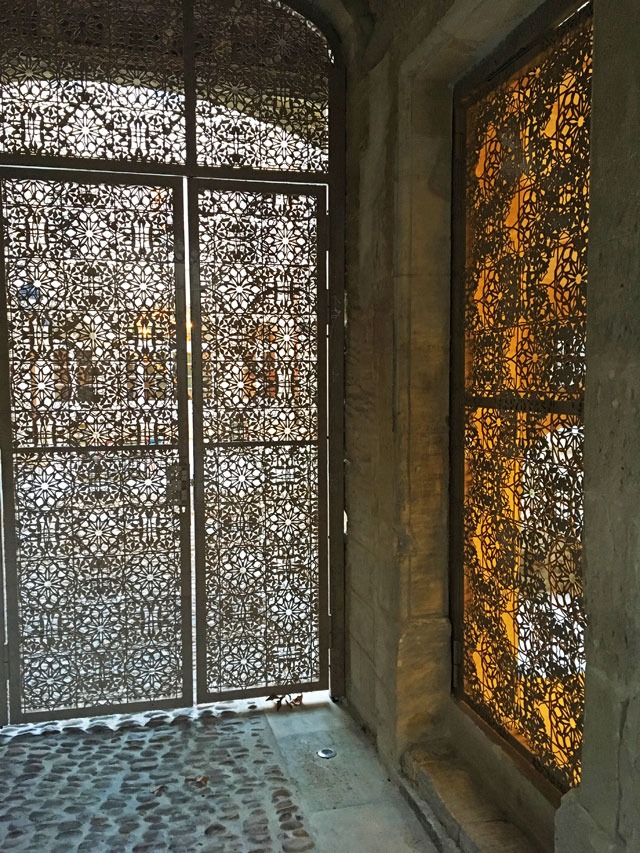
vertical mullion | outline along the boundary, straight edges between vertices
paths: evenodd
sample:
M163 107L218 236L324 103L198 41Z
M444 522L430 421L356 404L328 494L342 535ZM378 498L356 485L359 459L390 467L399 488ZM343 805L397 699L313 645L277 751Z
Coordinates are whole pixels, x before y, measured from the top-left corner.
M193 440L195 551L196 596L196 668L197 702L207 702L207 611L206 588L204 480L203 387L202 360L202 314L200 292L199 211L199 185L195 179L188 179L188 210L190 287L192 371Z
M317 210L317 246L316 269L317 295L317 437L318 457L316 474L318 485L318 521L317 530L310 533L318 537L319 660L320 667L319 680L325 685L328 679L329 613L329 535L330 527L328 437L329 430L328 415L327 329L328 315L327 269L328 225L326 191L316 194Z
M172 183L174 219L175 291L176 334L178 429L178 447L181 470L180 528L181 576L180 584L182 628L182 672L184 701L188 704L192 704L193 681L192 677L191 578L190 494L187 487L189 467L189 431L187 390L188 386L186 330L184 204L183 206L182 187Z
M330 171L329 226L328 354L329 358L328 388L329 514L329 571L331 620L330 691L333 697L344 697L346 690L345 648L346 644L345 601L344 478L344 355L345 341L344 308L346 163L345 158L345 68L337 55L331 70L329 84L329 130L330 134L329 167Z
M183 53L185 97L185 124L186 146L186 166L188 175L194 175L197 160L196 143L196 83L195 60L194 25L194 0L183 0Z
M5 252L4 180L0 180L0 369L2 373L0 384L0 459L2 484L3 562L0 572L0 639L5 643L5 628L7 633L9 672L4 673L4 661L0 661L0 725L6 723L9 717L8 699L10 695L12 720L21 714L20 666L20 637L18 607L16 529L13 463L13 450L10 391L8 309ZM5 627L5 602L6 606L7 622ZM9 694L7 690L7 676L9 681Z

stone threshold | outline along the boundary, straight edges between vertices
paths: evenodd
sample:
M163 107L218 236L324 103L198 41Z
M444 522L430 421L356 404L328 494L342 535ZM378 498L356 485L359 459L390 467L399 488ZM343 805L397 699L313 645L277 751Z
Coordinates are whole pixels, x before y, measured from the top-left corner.
M397 781L406 800L412 808L437 849L446 853L460 850L464 853L540 853L541 848L524 835L520 829L511 823L496 803L478 785L466 768L462 760L456 756L445 741L437 741L410 747L403 756L400 765L405 776L398 776Z

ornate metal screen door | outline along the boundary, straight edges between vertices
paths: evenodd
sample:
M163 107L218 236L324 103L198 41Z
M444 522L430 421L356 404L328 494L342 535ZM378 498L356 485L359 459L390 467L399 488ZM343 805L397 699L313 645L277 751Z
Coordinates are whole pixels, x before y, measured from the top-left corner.
M0 176L3 234L0 249L0 338L2 461L11 722L191 702L191 566L188 468L190 434L181 198L188 184L191 300L198 664L198 699L327 685L329 648L328 527L331 535L332 691L344 691L342 436L342 214L332 217L331 307L328 311L326 214L328 186L337 209L344 189L343 115L344 71L335 34L328 39L317 24L279 0L123 0L53 3L0 0ZM327 382L328 336L332 344L332 383ZM330 526L327 497L329 468L332 485ZM326 425L331 396L332 430Z
M0 178L2 217L3 345L9 344L9 374L2 386L4 417L2 451L9 636L21 639L11 648L10 692L12 721L180 705L190 701L189 536L188 493L181 487L187 471L185 319L181 241L181 182L66 174L48 178L40 171L14 170Z
M326 326L318 320L326 317L326 295L324 225L326 204L324 188L201 182L194 188L193 207L198 216L191 243L199 245L200 275L193 280L196 522L196 568L198 588L198 697L201 702L222 696L263 694L265 690L327 687L326 473L327 469L326 384Z

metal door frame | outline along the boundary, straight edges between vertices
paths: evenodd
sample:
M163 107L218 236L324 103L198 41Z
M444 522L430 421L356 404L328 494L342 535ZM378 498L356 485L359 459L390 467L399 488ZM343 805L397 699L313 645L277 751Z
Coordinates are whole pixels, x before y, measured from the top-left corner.
M192 703L192 687L190 511L189 490L183 489L179 536L181 557L181 598L182 696L172 699L82 707L49 712L45 711L29 713L22 710L19 598L13 466L13 441L11 417L9 339L5 280L3 232L0 228L0 370L4 380L0 389L0 459L2 471L3 538L6 581L10 723L35 722L46 720L183 707ZM80 171L0 166L0 189L3 179L25 179L107 185L160 186L173 190L173 231L176 331L176 396L178 408L178 452L183 472L189 469L189 452L187 384L185 276L183 188L181 178L149 175L105 173L91 170ZM120 447L89 446L84 447L115 454L120 450L149 449L153 445L124 445Z
M212 178L190 180L188 192L192 337L192 362L195 538L197 689L197 703L261 696L268 692L298 692L327 689L329 685L329 651L331 647L329 596L330 581L329 556L330 503L329 498L329 413L330 407L326 359L332 360L328 341L329 313L329 277L326 260L329 246L328 188L326 184L272 183ZM318 517L319 593L319 638L320 678L314 682L268 686L211 693L207 690L206 623L207 612L205 548L205 524L203 402L200 280L199 191L207 189L289 195L307 195L315 197L318 203L317 283L318 293L317 314L318 416ZM264 441L263 445L278 446L278 442Z

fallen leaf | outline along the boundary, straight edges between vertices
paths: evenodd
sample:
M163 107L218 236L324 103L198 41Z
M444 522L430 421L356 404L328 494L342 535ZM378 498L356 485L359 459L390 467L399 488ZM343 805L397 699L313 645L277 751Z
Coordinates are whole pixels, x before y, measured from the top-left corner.
M153 793L157 796L161 795L167 791L167 785L163 784L157 786L153 789Z
M301 694L292 699L290 694L276 695L278 694L272 694L266 700L275 702L276 710L279 711L284 703L291 709L295 706L301 705L303 701L303 695Z
M185 777L185 782L189 783L193 783L200 787L203 787L207 785L209 777L206 775L192 775Z

